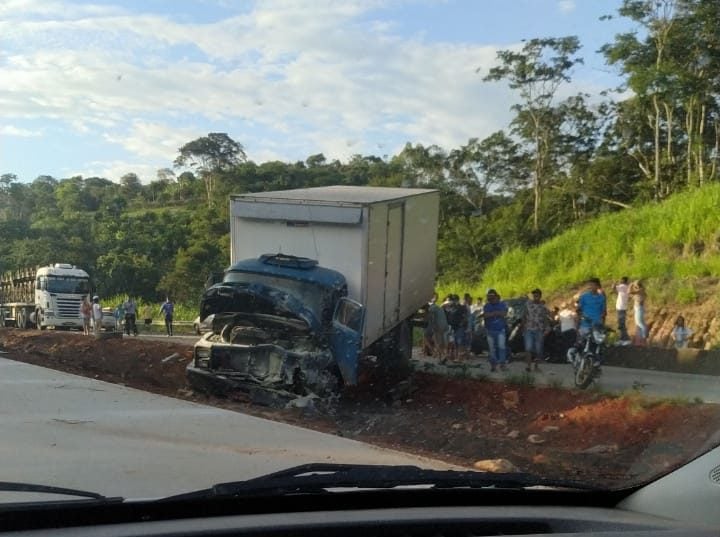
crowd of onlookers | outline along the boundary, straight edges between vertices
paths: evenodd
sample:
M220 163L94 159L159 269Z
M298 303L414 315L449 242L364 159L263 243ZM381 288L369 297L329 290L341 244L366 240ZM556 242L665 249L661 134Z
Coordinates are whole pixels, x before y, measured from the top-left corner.
M539 362L545 358L549 347L562 356L597 324L605 324L607 312L607 296L598 278L591 278L586 283L586 288L571 299L550 310L543 299L541 289L534 289L526 299L512 301L520 311L513 311L495 289L488 289L484 303L465 293L462 299L456 294L449 294L442 303L438 303L438 295L434 294L427 307L423 346L426 355L436 357L442 362L463 360L486 349L492 371L507 369L510 338L522 340L522 348L526 355L526 371L539 370ZM616 295L615 306L617 321L617 345L645 345L648 337L648 329L645 319L647 294L643 281L623 277L612 285L612 292ZM686 348L692 332L685 324L684 317L678 316L671 335L675 348ZM627 327L627 316L631 301L636 332L631 340Z
M99 334L103 326L104 313L99 296L94 295L91 302L89 296L84 298L79 309L79 314L83 322L84 335ZM126 335L138 335L137 319L138 313L138 305L131 296L127 296L125 301L118 304L113 310L114 324L114 330L124 330ZM160 308L160 313L164 318L167 337L173 336L173 319L174 305L168 296ZM141 309L145 325L152 324L153 310L148 304Z

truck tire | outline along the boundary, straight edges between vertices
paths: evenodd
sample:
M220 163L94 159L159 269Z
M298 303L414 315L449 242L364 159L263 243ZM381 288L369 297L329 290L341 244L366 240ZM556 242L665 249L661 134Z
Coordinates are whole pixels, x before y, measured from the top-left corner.
M47 327L42 324L42 315L40 310L36 310L35 314L35 318L36 326L41 331L47 329L45 328Z
M15 323L18 329L23 329L27 328L27 323L25 311L21 308L17 312L15 316Z

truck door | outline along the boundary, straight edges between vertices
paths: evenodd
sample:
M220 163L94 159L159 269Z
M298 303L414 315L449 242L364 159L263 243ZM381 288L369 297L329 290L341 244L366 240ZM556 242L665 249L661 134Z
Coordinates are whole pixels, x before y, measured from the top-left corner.
M395 325L400 319L401 272L402 262L404 207L402 203L389 207L387 221L387 237L385 261L385 276L384 317L384 327L387 328Z
M358 380L358 364L361 347L365 313L365 308L357 302L347 298L343 298L337 303L332 323L332 331L330 335L330 347L343 379L347 385L356 385Z

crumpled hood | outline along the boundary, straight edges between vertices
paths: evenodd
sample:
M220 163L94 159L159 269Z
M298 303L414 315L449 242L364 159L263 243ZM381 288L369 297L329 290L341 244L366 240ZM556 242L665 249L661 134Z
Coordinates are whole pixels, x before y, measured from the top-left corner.
M298 318L305 322L312 331L320 331L321 323L313 312L294 296L282 290L270 287L257 283L218 283L207 289L203 295L200 310L200 318L204 319L210 314L229 313L263 314Z

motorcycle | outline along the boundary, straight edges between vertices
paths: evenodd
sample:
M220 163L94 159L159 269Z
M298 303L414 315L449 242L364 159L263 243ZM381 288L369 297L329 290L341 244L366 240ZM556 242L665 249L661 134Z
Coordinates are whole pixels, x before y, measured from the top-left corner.
M572 364L575 372L574 378L574 382L577 388L586 389L601 373L600 367L603 357L609 328L601 324L597 324L592 326L591 330L583 337L578 346L571 347L567 352L567 361Z

